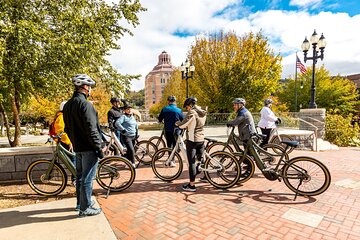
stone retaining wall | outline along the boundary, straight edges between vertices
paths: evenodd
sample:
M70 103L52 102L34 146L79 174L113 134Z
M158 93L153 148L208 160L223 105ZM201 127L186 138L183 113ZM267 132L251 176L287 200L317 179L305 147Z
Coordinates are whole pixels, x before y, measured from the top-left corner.
M26 179L25 172L30 163L38 159L43 158L51 159L53 155L54 146L40 146L42 147L36 146L38 147L26 147L4 148L0 148L0 181L4 182L5 181L25 181Z

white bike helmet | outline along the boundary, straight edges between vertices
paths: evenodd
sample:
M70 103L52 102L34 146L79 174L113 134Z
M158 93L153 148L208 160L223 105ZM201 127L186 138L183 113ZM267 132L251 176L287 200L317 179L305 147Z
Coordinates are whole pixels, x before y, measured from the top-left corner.
M78 86L87 85L91 86L95 85L95 81L91 79L88 75L84 74L78 74L72 78L72 83L73 81L74 85L80 87Z
M264 102L265 107L266 106L273 103L273 100L271 99L265 99Z
M246 102L245 99L241 98L236 98L233 100L233 104L243 104L245 107Z

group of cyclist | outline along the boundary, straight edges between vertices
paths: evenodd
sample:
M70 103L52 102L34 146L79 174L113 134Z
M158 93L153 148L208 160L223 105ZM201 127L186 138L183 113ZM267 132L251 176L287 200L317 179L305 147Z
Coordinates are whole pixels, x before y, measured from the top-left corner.
M77 175L76 184L76 189L77 201L76 208L79 212L80 217L97 215L101 212L101 208L94 208L94 203L91 199L94 178L98 162L98 160L104 157L102 150L102 134L100 128L97 112L94 107L87 99L91 93L91 87L95 85L95 81L85 74L79 74L71 78L75 88L72 98L65 103L62 110L64 126L64 131L70 140L68 144L76 154L76 171ZM158 118L159 122L164 122L165 136L168 147L173 148L176 143L176 139L181 130L186 130L186 144L187 156L189 164L189 182L182 187L184 191L188 191L195 192L195 177L199 172L197 167L196 160L202 163L202 159L205 146L204 141L204 127L206 120L207 111L197 105L197 99L194 97L187 98L182 106L187 112L184 117L181 109L176 106L176 100L175 96L168 96L168 105L162 109ZM138 125L131 111L132 106L125 101L116 98L111 98L112 107L108 113L108 121L110 129L115 132L116 136L120 139L127 149L125 157L135 165L135 141L138 137ZM233 102L233 107L237 115L235 119L227 123L227 127L234 126L238 126L239 136L245 145L251 134L256 131L254 121L251 113L245 107L246 101L242 98L235 98ZM275 126L271 122L277 122L282 121L276 117L270 109L272 101L268 98L265 102L265 106L261 111L261 119L259 126L264 134L270 134L269 130ZM123 107L119 102L123 101Z

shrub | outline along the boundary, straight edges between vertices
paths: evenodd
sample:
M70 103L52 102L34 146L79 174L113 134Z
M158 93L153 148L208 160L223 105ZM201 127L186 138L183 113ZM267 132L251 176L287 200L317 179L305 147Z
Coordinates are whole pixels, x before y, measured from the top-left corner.
M352 115L345 117L340 115L332 114L327 114L326 119L326 132L325 139L330 142L339 146L360 146L360 140L358 135L360 130L359 126L356 122L353 126L351 123Z

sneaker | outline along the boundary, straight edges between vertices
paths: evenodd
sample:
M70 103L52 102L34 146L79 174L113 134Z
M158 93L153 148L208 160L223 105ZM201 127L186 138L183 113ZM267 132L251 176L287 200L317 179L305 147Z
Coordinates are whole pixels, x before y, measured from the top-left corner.
M176 167L176 163L173 161L172 160L169 164L170 167Z
M136 164L134 163L132 163L132 165L135 169L136 168Z
M77 204L75 208L75 211L80 211L80 204ZM88 207L93 207L95 205L95 201L93 200L92 199L90 206Z
M80 211L79 213L79 217L94 216L99 214L103 211L102 210L101 208L95 208L89 207L84 211Z
M182 188L184 191L195 192L196 192L196 187L195 186L191 186L189 183L184 185L183 184Z
M207 176L202 176L204 177L200 177L199 181L200 179L200 182L208 182L207 178L205 177Z

